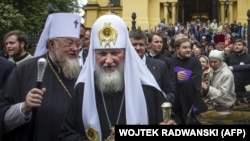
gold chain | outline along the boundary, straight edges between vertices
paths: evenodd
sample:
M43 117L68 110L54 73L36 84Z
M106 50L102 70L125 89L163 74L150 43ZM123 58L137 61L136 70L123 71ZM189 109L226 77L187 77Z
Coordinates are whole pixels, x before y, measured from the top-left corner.
M108 111L107 109L105 100L103 95L105 94L103 93L101 93L103 103L105 112L108 122L110 129L112 129L112 124L109 118ZM125 93L123 93L123 97L122 98L121 103L118 114L116 123L114 124L118 124L120 117L123 105L125 97Z
M54 69L48 58L48 55L46 55L46 58L49 65L55 75L62 86L69 96L71 99L72 96L69 91L60 78L57 73Z

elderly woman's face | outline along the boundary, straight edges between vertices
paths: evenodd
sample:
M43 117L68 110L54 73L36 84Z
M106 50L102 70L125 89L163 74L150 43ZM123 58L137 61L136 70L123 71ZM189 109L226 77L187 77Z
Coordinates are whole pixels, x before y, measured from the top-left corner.
M98 49L96 50L95 51L96 61L100 68L101 68L106 72L113 72L118 69L121 65L123 65L124 60L125 56L125 49Z
M214 71L221 67L222 65L222 61L216 58L212 57L209 58L210 66Z

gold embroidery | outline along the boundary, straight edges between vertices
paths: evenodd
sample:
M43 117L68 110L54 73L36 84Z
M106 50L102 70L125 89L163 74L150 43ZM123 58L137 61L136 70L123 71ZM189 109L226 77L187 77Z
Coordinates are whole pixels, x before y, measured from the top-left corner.
M113 42L113 45L115 45L117 38L118 34L116 30L110 26L112 24L110 23L105 23L104 27L100 30L99 30L98 34L100 45L102 46L103 41L104 43L104 47L106 48L107 46L110 47L110 42Z
M99 140L99 136L97 131L90 127L90 126L89 124L86 130L86 132L87 138L91 141L98 141Z

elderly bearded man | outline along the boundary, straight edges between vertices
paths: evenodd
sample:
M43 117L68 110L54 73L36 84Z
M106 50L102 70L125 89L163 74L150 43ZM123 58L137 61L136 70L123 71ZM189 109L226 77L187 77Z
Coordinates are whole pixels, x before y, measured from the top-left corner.
M139 124L143 125L152 124L158 124L163 121L162 116L161 104L166 101L165 96L151 73L136 53L130 41L127 27L122 19L116 15L110 14L106 14L97 19L92 28L89 52L88 56L81 72L78 78L74 97L72 97L72 102L65 120L62 127L62 130L59 136L63 141L82 140L95 140L114 139L114 126L120 124ZM109 36L105 36L104 30L108 28L111 30Z
M4 141L57 141L57 135L60 131L61 123L69 105L69 102L74 92L74 85L79 74L80 68L78 58L79 47L81 47L79 38L80 28L80 16L69 13L55 13L49 15L46 22L45 27L38 43L38 46L35 52L35 58L30 59L18 65L10 75L0 99L0 107L1 123L3 123L4 130ZM40 58L46 59L48 64L45 69L42 88L36 88L38 68L37 67L37 63Z

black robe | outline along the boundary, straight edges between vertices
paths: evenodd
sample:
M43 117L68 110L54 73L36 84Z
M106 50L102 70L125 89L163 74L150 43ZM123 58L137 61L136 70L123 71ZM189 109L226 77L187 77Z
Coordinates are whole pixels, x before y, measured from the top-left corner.
M7 59L0 56L0 67L1 65L0 74L0 95L3 95L1 94L2 92L3 86L4 86L7 79L9 75L15 66L15 63L12 62L8 60ZM3 134L2 128L1 128L0 129L0 141L1 141L2 137L2 132ZM1 126L1 124L0 122L0 128Z
M187 124L186 122L188 117L188 113L194 104L194 107L198 108L197 114L207 111L207 107L203 101L201 96L200 89L201 91L202 73L202 69L201 64L197 58L193 57L192 57L188 59L181 59L175 55L172 58L172 60L175 68L176 67L181 67L192 71L192 75L191 75L190 79L187 80L181 83L178 83L176 79L176 97L173 106L173 113L175 113L176 114L172 117L177 123L178 124ZM176 78L177 80L177 75Z
M72 102L69 109L68 113L62 125L62 130L59 136L63 141L73 141L87 140L83 124L82 115L82 105L83 98L84 84L80 82L77 86L75 91L76 93L72 98ZM163 121L162 115L161 104L166 101L162 93L155 89L149 86L142 85L146 100L147 108L148 112L149 124L156 125ZM108 113L112 126L116 124L117 118L119 111L123 94L121 91L120 93L109 95L104 94L104 97L107 108ZM103 139L105 139L109 136L110 132L109 126L105 112L100 92L96 88L96 100L98 115L99 115L101 128ZM121 125L125 125L126 123L125 116L126 118L125 107L125 100L124 102L118 124Z
M38 107L35 115L33 111L32 120L16 128L10 132L4 135L4 141L57 141L57 136L60 130L61 123L68 107L71 98L66 92L48 64L45 70L42 86L46 88L46 91L43 96L42 105L39 109ZM0 119L2 124L3 120L5 112L9 109L11 105L24 101L27 94L31 89L36 87L37 71L37 62L39 58L32 58L18 65L17 66L10 75L3 93L0 99ZM66 79L61 73L57 73L71 94L73 94L75 80ZM57 67L55 67L50 59L49 60L55 71L58 71ZM45 58L45 56L41 56ZM2 125L0 127L3 128Z

